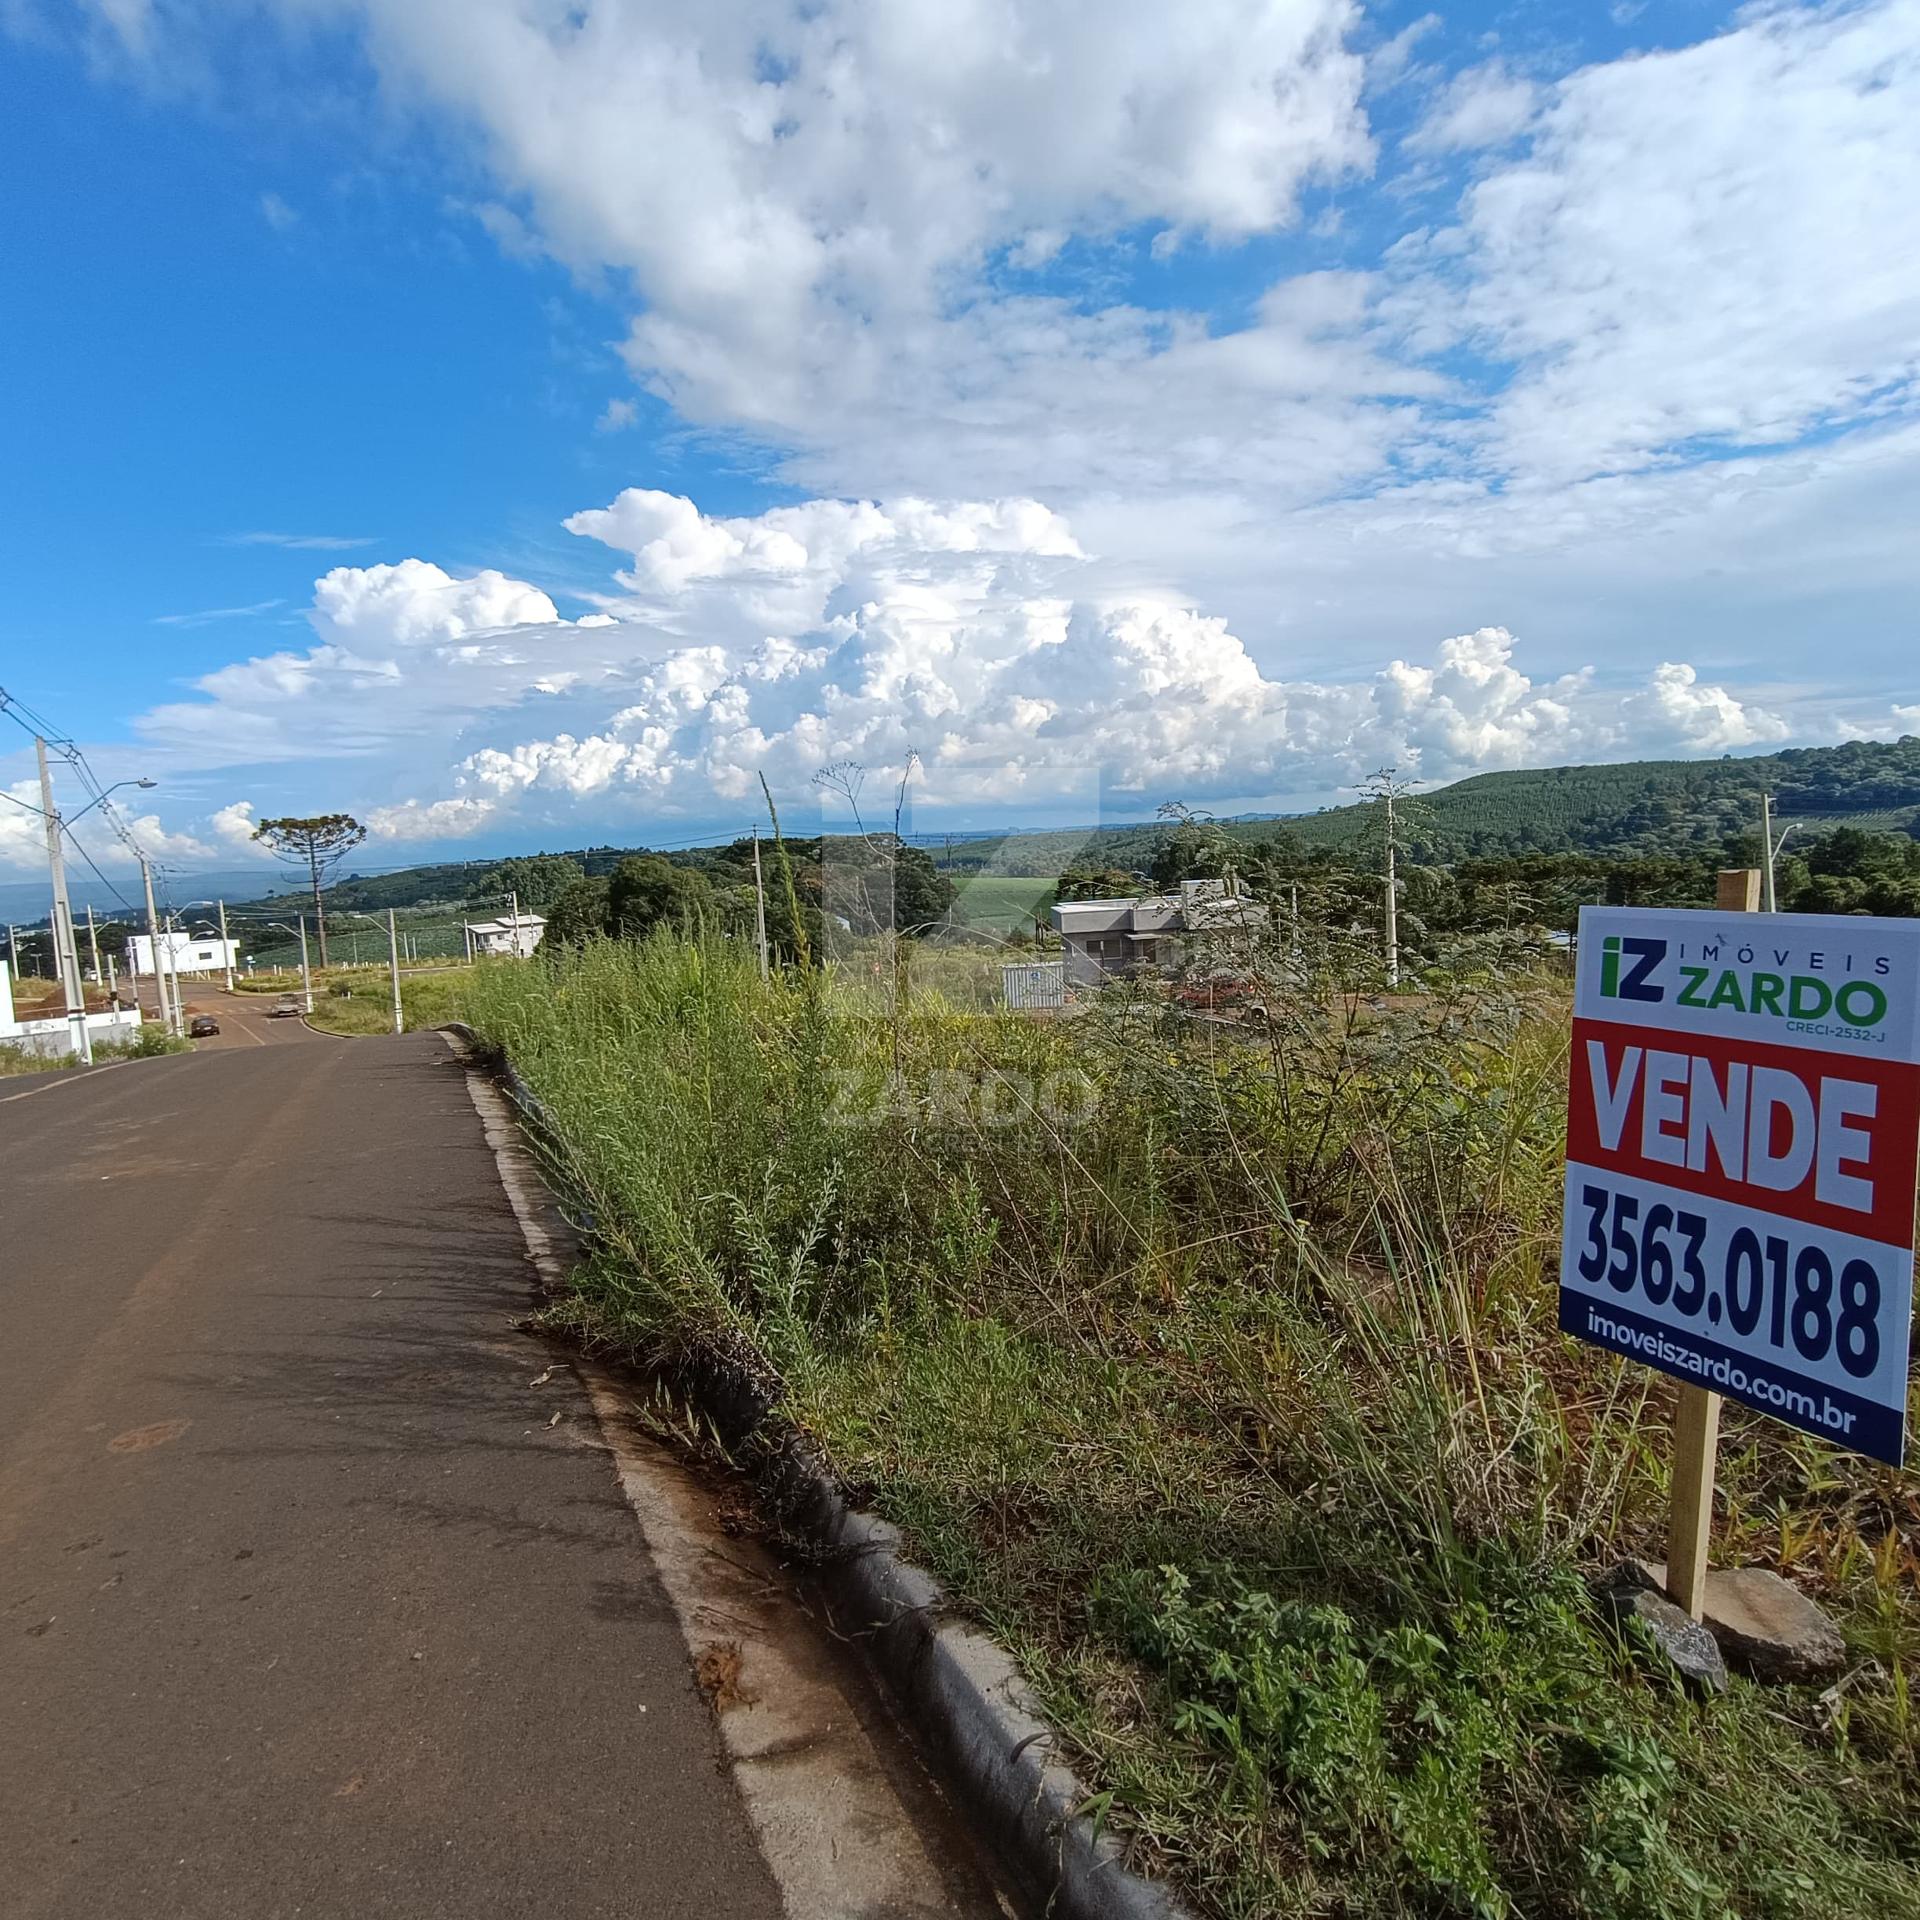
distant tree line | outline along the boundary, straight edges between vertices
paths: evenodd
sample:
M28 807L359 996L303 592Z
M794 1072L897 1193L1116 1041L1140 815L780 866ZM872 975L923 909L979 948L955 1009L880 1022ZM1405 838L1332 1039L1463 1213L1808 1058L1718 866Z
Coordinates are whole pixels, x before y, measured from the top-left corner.
M1426 865L1416 855L1424 823L1421 803L1408 805L1399 875L1399 936L1411 955L1435 958L1465 937L1493 933L1546 936L1573 931L1583 904L1710 907L1719 870L1763 864L1758 833L1737 834L1694 854L1518 853ZM1169 889L1188 879L1230 878L1247 894L1273 905L1277 918L1297 911L1303 924L1330 930L1372 933L1385 914L1381 833L1355 833L1341 846L1315 845L1279 824L1259 839L1240 838L1201 812L1176 806L1144 871L1080 864L1061 873L1057 898L1089 899ZM1777 894L1783 911L1920 917L1920 841L1904 835L1842 827L1791 841L1776 862Z
M536 856L533 861L505 861L496 872L528 885L521 901L546 915L546 942L574 946L594 936L637 940L664 926L689 930L705 926L744 937L756 927L752 838L739 838L723 846L666 853L637 852L625 855L606 873L591 875L581 863L564 856ZM829 921L860 937L889 926L905 935L925 935L943 925L955 896L954 886L925 850L880 836L786 840L806 943L817 951ZM793 912L777 870L775 842L766 838L760 845L769 946L776 956L792 956L797 950Z

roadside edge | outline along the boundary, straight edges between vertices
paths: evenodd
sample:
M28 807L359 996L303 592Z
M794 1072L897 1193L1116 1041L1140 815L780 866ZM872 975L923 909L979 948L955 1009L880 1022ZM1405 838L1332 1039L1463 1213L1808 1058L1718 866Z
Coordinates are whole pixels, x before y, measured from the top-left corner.
M1007 1865L1057 1920L1191 1920L1188 1911L1163 1887L1128 1868L1120 1841L1079 1812L1091 1795L1071 1769L1049 1755L1058 1737L1009 1652L956 1614L936 1578L903 1557L900 1531L880 1517L849 1506L832 1475L799 1435L780 1425L750 1365L716 1361L679 1370L675 1380L736 1460L751 1461L750 1476L784 1523L823 1551L822 1585L913 1725L959 1802L972 1813ZM565 1217L543 1178L539 1196L509 1191L544 1281L556 1289L566 1277L558 1252L564 1237L532 1214ZM554 1137L556 1132L539 1101L508 1060L490 1062L526 1128ZM490 1063L484 1044L464 1022L441 1028L465 1044L470 1071Z

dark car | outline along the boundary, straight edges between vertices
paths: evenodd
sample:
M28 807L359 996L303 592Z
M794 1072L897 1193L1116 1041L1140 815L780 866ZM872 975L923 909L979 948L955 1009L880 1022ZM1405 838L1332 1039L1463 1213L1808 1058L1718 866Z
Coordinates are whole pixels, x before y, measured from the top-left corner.
M221 1032L218 1022L212 1015L198 1014L191 1019L188 1031L190 1037L195 1039L216 1036Z

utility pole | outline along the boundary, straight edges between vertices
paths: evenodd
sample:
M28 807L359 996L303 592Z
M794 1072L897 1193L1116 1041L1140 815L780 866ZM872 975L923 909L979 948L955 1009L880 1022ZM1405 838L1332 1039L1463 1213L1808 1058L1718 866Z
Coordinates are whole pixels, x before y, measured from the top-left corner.
M163 1009L166 1031L173 1032L176 1024L176 997L178 989L177 976L171 973L168 964L171 954L171 937L170 916L163 906L160 917L160 929L153 957L154 971Z
M97 937L97 929L93 907L90 900L87 907L90 949L95 983L104 986L105 980L101 966L101 959Z
M218 915L225 989L230 995L234 989L234 975L232 963L232 950L228 937L226 910L223 899L216 902Z
M172 1024L168 1010L164 975L161 968L159 922L155 905L150 862L142 852L139 856L144 891L150 950L150 964L155 983L157 1015L164 1029L171 1032Z
M1365 797L1383 802L1385 810L1384 950L1386 986L1390 990L1396 990L1400 982L1397 904L1397 859L1395 805L1411 791L1411 783L1399 781L1396 767L1386 767L1377 771L1361 789Z
M314 1006L305 917L303 913L298 918L304 1005L304 1011L309 1017L313 1012Z
M390 908L388 913L392 1002L394 1032L401 1035L404 1031L399 960L399 947L394 910Z
M176 916L170 909L164 909L162 916L164 943L162 964L167 972L173 1031L177 1037L185 1033L184 998L180 972L178 950L174 935L178 930L174 924Z
M759 973L763 981L769 976L769 962L765 907L765 897L759 837L756 823L753 835L753 858L756 911L756 937Z
M35 734L36 754L52 881L53 907L50 925L56 967L62 986L69 1024L71 1049L84 1064L92 1064L92 1047L86 1020L85 1000L65 874L61 819L55 807L45 739Z
M1385 926L1385 961L1386 983L1389 990L1397 989L1399 982L1399 953L1397 933L1397 885L1394 816L1394 797L1390 786L1385 796L1386 818Z
M1772 827L1771 792L1763 791L1762 800L1763 822L1763 862L1764 894L1763 911L1771 915L1777 911L1775 868L1775 848Z

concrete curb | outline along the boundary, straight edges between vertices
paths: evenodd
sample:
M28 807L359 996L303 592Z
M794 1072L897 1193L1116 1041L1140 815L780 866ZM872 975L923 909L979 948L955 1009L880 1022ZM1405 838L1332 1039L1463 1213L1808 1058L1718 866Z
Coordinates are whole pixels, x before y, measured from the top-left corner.
M770 1396L768 1370L751 1353L690 1356L667 1370L673 1385L696 1405L780 1522L823 1553L822 1581L934 1760L1006 1863L1058 1920L1189 1920L1188 1912L1160 1886L1127 1869L1121 1843L1076 1811L1089 1795L1072 1770L1049 1756L1057 1737L1006 1649L959 1618L937 1580L902 1556L900 1531L878 1516L851 1508L831 1473L802 1435L781 1422ZM529 1127L551 1143L559 1137L540 1102L509 1062L490 1052L464 1022L444 1023L493 1069Z

